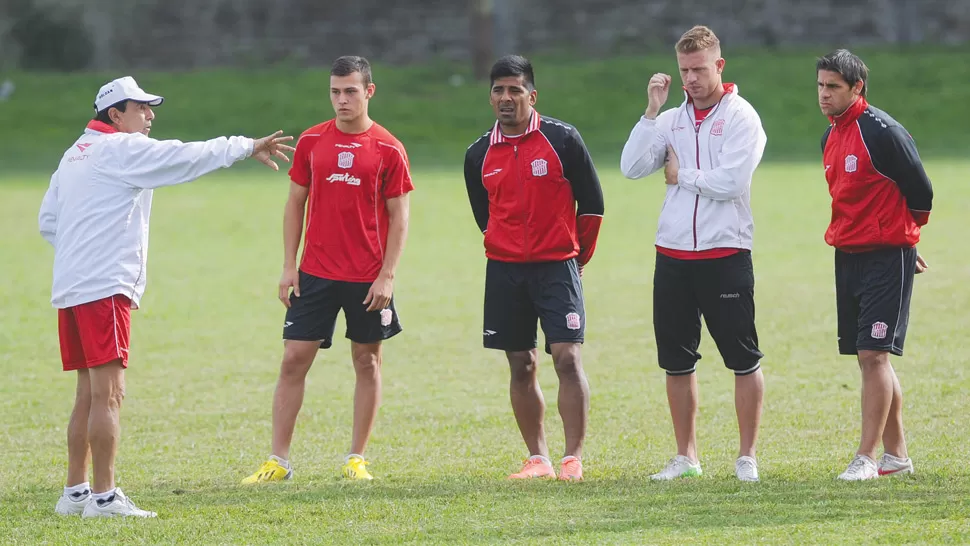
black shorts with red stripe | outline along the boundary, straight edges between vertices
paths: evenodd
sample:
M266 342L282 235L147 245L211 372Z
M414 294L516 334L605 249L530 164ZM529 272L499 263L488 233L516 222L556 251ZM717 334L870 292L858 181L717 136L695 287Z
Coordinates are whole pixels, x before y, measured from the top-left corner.
M857 355L859 350L882 351L901 356L908 327L910 304L916 267L917 251L915 247L907 248L885 248L856 254L835 250L835 272L838 326L838 343L840 355Z

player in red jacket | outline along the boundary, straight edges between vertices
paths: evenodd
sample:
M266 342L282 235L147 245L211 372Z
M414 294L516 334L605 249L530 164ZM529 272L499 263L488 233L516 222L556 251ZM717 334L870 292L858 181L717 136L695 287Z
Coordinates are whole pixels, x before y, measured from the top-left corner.
M505 56L492 66L490 101L497 119L493 127L468 148L465 159L464 178L474 217L484 236L486 267L483 341L486 348L505 350L511 369L510 395L514 414L530 454L522 470L510 478L556 477L548 454L543 425L544 403L537 379L537 319L541 324L560 382L558 406L564 424L566 447L558 478L565 480L582 480L581 453L588 415L589 389L580 358L580 346L584 340L585 316L581 276L594 251L604 209L602 192L595 168L579 132L568 124L539 114L534 108L537 96L531 62L521 56Z
M823 164L832 200L832 218L824 238L834 249L840 354L857 355L862 374L862 426L860 446L853 461L839 478L852 481L876 478L881 475L913 472L913 464L907 453L902 420L902 391L888 355L902 356L915 274L928 268L915 247L920 237L920 227L928 222L933 196L932 186L924 170L911 135L886 113L869 105L866 99L868 69L860 58L841 48L817 61L818 105L831 122L822 139ZM885 451L878 463L874 459L881 439Z

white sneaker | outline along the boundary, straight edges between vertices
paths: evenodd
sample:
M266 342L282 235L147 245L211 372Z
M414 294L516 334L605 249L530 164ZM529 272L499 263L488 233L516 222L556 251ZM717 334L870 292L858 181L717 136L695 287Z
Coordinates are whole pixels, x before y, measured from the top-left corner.
M125 495L120 488L116 488L114 492L114 497L111 502L101 504L92 498L83 510L82 517L85 518L102 517L125 516L135 517L152 518L158 515L154 512L148 511L137 508L133 502Z
M756 459L748 456L741 456L736 460L735 471L736 476L740 481L747 482L759 482L759 476Z
M702 475L702 470L699 462L694 462L685 456L677 455L669 461L666 467L660 472L649 477L654 480L672 480L678 478L696 477Z
M899 474L914 474L914 467L911 458L900 458L887 453L882 455L878 464L878 472L879 476Z
M85 496L74 497L65 493L59 499L55 507L55 513L62 515L78 515L82 513L91 499L90 490Z
M856 455L845 471L838 476L838 479L846 481L857 481L873 479L879 477L878 467L875 461L869 457L864 455Z

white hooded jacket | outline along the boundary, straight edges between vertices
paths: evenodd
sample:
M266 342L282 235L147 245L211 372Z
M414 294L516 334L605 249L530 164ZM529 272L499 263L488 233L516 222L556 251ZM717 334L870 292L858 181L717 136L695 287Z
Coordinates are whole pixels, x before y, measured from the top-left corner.
M621 155L621 172L629 179L640 179L664 167L667 145L672 146L679 160L678 184L667 185L665 200L659 217L656 244L661 247L684 251L699 251L720 248L752 249L754 227L750 204L750 188L753 174L761 159L767 141L760 118L752 106L738 95L736 85L725 84L725 93L696 130L692 103L689 99L677 108L664 111L654 121L641 117L631 133Z
M219 168L226 167L253 154L254 140L243 137L222 137L203 142L184 143L176 140L159 141L138 133L114 132L110 125L92 121L82 135L64 154L43 199L39 215L39 228L43 237L53 245L55 251L51 302L55 308L66 308L120 294L128 297L136 309L145 290L150 212L154 188L188 182Z

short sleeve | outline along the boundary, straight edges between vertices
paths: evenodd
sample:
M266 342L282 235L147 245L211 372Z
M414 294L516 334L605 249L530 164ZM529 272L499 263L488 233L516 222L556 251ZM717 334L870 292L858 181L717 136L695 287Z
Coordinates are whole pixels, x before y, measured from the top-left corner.
M384 150L386 166L382 174L382 181L383 195L386 200L398 197L414 190L409 167L409 162L405 150L400 144L392 145L381 142L380 144Z
M296 149L294 153L292 163L288 173L291 180L299 185L307 187L310 186L312 179L310 159L312 149L317 140L315 136L302 135L299 139L296 145Z

